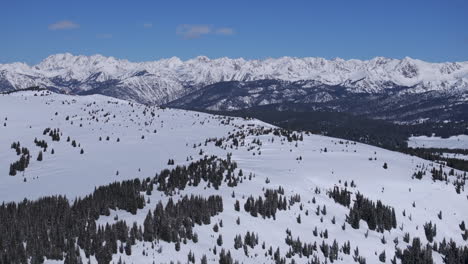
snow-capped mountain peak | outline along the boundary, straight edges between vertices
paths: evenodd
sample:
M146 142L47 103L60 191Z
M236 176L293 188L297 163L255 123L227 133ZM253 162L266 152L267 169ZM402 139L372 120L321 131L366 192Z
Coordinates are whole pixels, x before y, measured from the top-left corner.
M71 91L78 93L83 91L106 90L107 94L142 102L160 104L177 98L201 87L223 81L249 81L267 79L275 79L289 81L310 80L329 85L345 85L350 92L367 93L383 92L391 86L385 85L392 82L395 86L416 87L421 91L436 90L447 91L465 89L468 76L468 62L431 63L407 57L400 60L382 57L377 57L370 60L346 60L339 58L329 59L309 57L302 58L292 57L270 58L259 60L232 59L226 57L214 59L202 56L184 61L177 57L145 62L133 62L100 55L84 56L64 53L49 56L37 65L30 66L24 63L0 64L0 90L20 89L29 86L36 85L62 91Z

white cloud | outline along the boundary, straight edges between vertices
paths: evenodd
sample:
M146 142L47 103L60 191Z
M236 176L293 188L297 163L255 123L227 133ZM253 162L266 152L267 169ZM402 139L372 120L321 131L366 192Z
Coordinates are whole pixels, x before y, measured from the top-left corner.
M48 26L49 30L64 30L75 29L80 27L80 25L73 22L69 20L64 20L51 24Z
M152 28L153 26L153 24L151 23L144 23L143 26L145 28Z
M198 38L204 35L208 34L212 32L212 27L208 25L202 25L182 24L184 25L179 25L176 30L177 35L179 35L183 37L183 38L190 39Z
M176 34L181 36L185 39L193 39L203 37L201 36L211 34L224 35L233 35L235 31L231 28L224 27L220 28L214 28L213 26L209 25L184 24L178 26L176 30Z
M216 30L216 34L223 35L233 35L235 33L233 29L232 28L224 27L223 28L219 28Z

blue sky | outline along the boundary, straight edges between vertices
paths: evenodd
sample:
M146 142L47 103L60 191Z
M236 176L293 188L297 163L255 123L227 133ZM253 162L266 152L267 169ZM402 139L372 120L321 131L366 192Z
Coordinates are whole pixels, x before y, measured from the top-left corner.
M105 1L101 0L63 1L30 1L16 0L12 1L2 1L0 15L0 63L19 61L35 64L51 54L67 52L86 55L99 54L137 61L143 61L176 56L185 59L201 55L213 58L226 56L231 57L258 58L290 56L302 57L307 56L331 58L335 57L365 59L380 56L399 58L407 56L430 61L468 61L468 0L425 1L413 0L382 0L362 1L358 0L302 1L242 1L205 0L201 1Z

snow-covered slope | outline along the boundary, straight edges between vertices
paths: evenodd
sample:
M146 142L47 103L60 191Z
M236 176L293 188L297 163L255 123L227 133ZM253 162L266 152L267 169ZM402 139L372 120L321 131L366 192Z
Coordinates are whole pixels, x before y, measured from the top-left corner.
M223 58L211 59L201 56L184 61L176 57L154 61L136 63L99 55L89 56L76 56L67 53L50 56L37 65L31 66L22 63L0 64L0 90L19 89L36 85L73 93L100 93L124 99L130 99L140 102L161 104L178 98L201 87L223 81L246 81L272 79L291 81L312 80L319 84L343 86L356 93L379 93L395 87L411 87L411 93L419 93L429 91L465 91L468 87L468 62L431 63L409 58L405 58L401 60L379 57L367 61L334 59L284 57L275 59L253 60Z
M152 177L162 169L188 164L205 156L215 155L223 158L232 152L232 160L237 163L236 176L242 170L245 179L233 188L223 183L217 190L204 184L188 186L172 195L175 200L186 194L195 194L203 196L220 195L223 199L224 211L211 218L211 225L197 225L193 227L198 236L197 244L190 240L177 251L173 244L161 240L150 242L137 241L130 256L119 252L112 257L115 264L120 258L127 263L168 263L172 261L186 262L189 252L194 252L197 264L204 253L210 263L218 263L220 248L228 249L234 259L242 263L275 263L267 253L270 246L275 250L279 248L283 258L290 248L285 242L288 228L294 239L299 238L304 243L331 244L336 240L340 248L348 240L351 244L351 256L340 251L337 263L353 263L353 249L358 247L360 256L365 257L368 263L379 263L378 255L385 250L387 264L394 257L395 248L406 249L411 243L404 242L405 233L421 238L423 244L427 243L423 225L430 221L438 226L434 242L454 240L460 247L465 245L459 225L463 221L468 222L467 199L464 187L460 194L456 192L453 183L463 172L456 171L444 181L432 181L429 170L439 169L439 165L419 158L366 145L323 136L296 133L299 137L290 140L270 130L276 128L257 120L223 117L187 111L150 107L98 95L86 96L59 95L45 91L32 91L0 95L0 201L20 201L24 198L35 199L52 194L63 194L72 200L92 192L96 186L127 179ZM368 224L361 220L359 229L354 229L346 221L350 209L333 201L326 192L336 187L345 188L345 183L353 198L359 192L374 202L378 200L395 209L397 227L382 233L368 229ZM277 189L281 186L284 190L284 196L289 198L300 195L300 201L275 214L277 219L254 217L243 209L248 196L262 196L266 189ZM149 202L134 215L122 210L112 210L110 215L100 217L97 223L103 225L121 220L142 225L149 210L154 210L158 201L167 202L169 196L155 189L151 194L142 193ZM15 176L8 176L9 165L19 158L10 143L18 142L29 150L32 157L29 166ZM242 248L234 250L234 239L236 235L244 236L249 231L258 234L259 244L253 248L248 247L248 256ZM35 159L41 149L33 142L46 140L48 146L41 162ZM45 128L59 129L60 141L53 141L48 133L43 133ZM296 254L291 257L298 263L306 263L313 259ZM434 263L443 263L441 255L433 250ZM420 181L412 176L416 171L427 171ZM313 253L323 262L326 258L319 248ZM233 208L237 199L240 203L240 212ZM218 234L222 235L222 246L217 245ZM46 263L61 263L64 261L46 260ZM219 232L214 232L213 227L218 222ZM168 159L174 159L175 165L168 165ZM443 167L442 171L449 174L450 168ZM320 235L313 235L316 226ZM97 263L92 255L89 262ZM88 261L81 249L84 262ZM234 138L240 143L235 147ZM216 245L217 253L212 252Z

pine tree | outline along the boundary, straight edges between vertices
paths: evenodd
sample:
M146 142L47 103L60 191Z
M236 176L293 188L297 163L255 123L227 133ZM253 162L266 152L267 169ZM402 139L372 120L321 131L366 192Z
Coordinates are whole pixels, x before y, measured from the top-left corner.
M437 235L437 231L435 223L433 226L432 222L428 222L430 223L425 223L423 227L424 227L425 234L428 241L432 243L433 242L433 238Z
M14 164L10 164L10 168L9 173L10 176L15 176L16 174L16 170Z
M386 256L385 249L383 252L379 254L379 261L385 263L386 261Z
M132 254L131 246L131 242L129 238L125 244L125 249L124 247L125 253L128 257L129 256Z
M236 211L240 211L240 204L238 200L236 200L235 205L234 207Z
M206 255L203 255L201 259L201 262L199 263L204 264L208 264L207 258Z
M324 215L328 214L327 213L326 205L324 205L322 211L320 212Z
M240 235L236 235L234 239L234 247L236 250L243 247L242 238Z
M153 217L151 211L149 210L147 215L144 221L144 228L143 237L144 241L149 241L149 242L153 241L154 236Z

